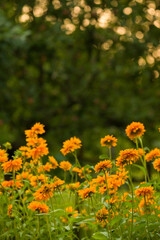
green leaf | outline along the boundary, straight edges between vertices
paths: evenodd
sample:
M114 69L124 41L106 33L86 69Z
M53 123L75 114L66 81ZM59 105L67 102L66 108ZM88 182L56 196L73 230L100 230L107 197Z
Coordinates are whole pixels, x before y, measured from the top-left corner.
M71 229L70 226L65 226L64 228L68 231L72 230Z
M50 213L41 213L37 214L34 215L38 216L43 216L50 215Z
M108 237L109 239L109 236L107 232L98 232L96 233L95 233L91 236L95 239L106 240ZM106 237L107 237L107 238L106 239Z
M111 219L111 221L110 225L111 223L111 227L112 226L117 223L121 221L120 220L123 218L120 216L115 217L112 221Z
M148 147L144 147L144 151L146 152L150 152L150 149Z
M84 170L89 169L93 169L93 166L91 166L87 164L87 165L84 166Z
M108 159L110 157L106 154L103 154L99 156L99 159Z
M135 164L132 165L136 167L137 167L143 171L145 175L145 168L142 166Z

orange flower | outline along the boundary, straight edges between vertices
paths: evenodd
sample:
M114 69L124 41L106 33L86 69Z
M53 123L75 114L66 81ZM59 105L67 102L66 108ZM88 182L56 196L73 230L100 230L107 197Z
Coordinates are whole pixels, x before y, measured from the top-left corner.
M99 192L103 195L106 191L107 193L107 188L105 184L104 186L100 187L99 188Z
M44 127L44 125L39 123L38 123L34 124L34 126L29 130L25 130L25 134L27 138L29 138L36 137L38 133L39 134L43 134L45 132Z
M10 217L12 217L12 211L13 205L11 204L9 205L8 206L7 215Z
M145 158L147 162L153 161L158 157L160 157L160 149L156 148L150 151L150 152L146 154Z
M37 148L30 149L29 156L30 154L30 158L31 156L33 160L39 159L41 157L48 154L49 152L47 146L46 148L46 144L42 144L36 147Z
M120 168L120 169L117 170L119 171L116 171L117 180L118 178L121 182L121 185L125 183L125 181L128 177L127 173L128 175L128 171L124 171L126 170L124 168Z
M71 137L70 139L65 141L64 143L63 141L63 148L60 150L64 156L68 154L69 153L73 152L77 149L81 148L82 144L81 145L81 141L80 139L75 137Z
M20 158L16 158L18 159L11 160L2 164L2 166L4 170L5 174L6 173L14 171L18 171L21 167L22 169L22 159Z
M65 171L69 171L70 170L72 166L69 161L62 161L61 163L60 161L60 166L59 167Z
M67 212L72 213L73 211L73 210L72 206L68 207L66 209Z
M69 188L72 192L73 191L77 190L80 186L80 182L75 182L77 183L72 183L68 185L68 190Z
M141 196L146 197L144 196L151 197L152 197L154 193L153 187L151 186L147 187L141 187L135 190L136 197L140 197Z
M141 148L139 148L138 151L140 156L143 156L145 154L145 150L144 150Z
M86 209L82 209L81 212L81 213L83 216L87 216L87 212Z
M126 194L125 192L122 196L121 194L121 202L123 202L127 201L127 196L130 194L126 192Z
M49 212L49 208L45 203L41 203L36 201L32 201L29 205L28 208L33 211L39 210L38 211L38 212L43 213L48 213Z
M77 171L79 176L81 177L79 178L86 178L84 177L92 171L88 168L86 168L82 167L79 171ZM75 169L75 168L74 167L74 169Z
M30 178L30 182L31 186L37 187L36 186L39 184L37 183L44 184L45 184L48 179L48 177L47 177L43 174L42 174L38 176L33 176Z
M132 122L131 124L127 126L126 130L125 130L128 137L132 140L134 140L136 138L140 137L144 134L145 130L144 125L142 123L138 122Z
M159 173L160 169L160 158L156 159L153 163L154 169L156 169Z
M78 190L79 197L80 196L83 200L87 198L91 198L92 195L96 192L95 188L91 187L89 187L84 189Z
M27 147L20 148L20 150L24 151L24 157L26 154L27 158L31 158L30 157L34 160L38 159L43 156L48 154L48 150L46 140L42 138L38 138L37 135L30 136L28 135L27 134L28 138L26 139L27 143Z
M8 180L10 181L4 181L0 184L5 188L6 187L12 187L14 183L14 181L12 180Z
M44 165L43 166L44 171L50 172L50 171L52 168L52 164L51 164L48 162Z
M106 200L107 204L109 202L110 205L116 204L118 201L119 200L117 196L115 195L109 199L109 200L110 201ZM114 194L114 193L113 192L113 194Z
M4 162L8 161L8 155L5 150L1 149L0 150L0 163L4 163Z
M50 172L50 171L52 168L52 163L51 165L48 161L45 165L40 165L38 169L38 173L40 173L46 171Z
M68 219L64 217L60 216L60 220L61 219L63 223L68 223Z
M121 155L117 158L116 165L120 167L125 167L123 166L131 164L135 162L139 159L139 154L137 150L135 149L128 149L120 151L119 155Z
M30 153L29 155L31 148L26 146L22 146L18 149L20 150L23 157L27 159L30 158Z
M8 180L10 181L3 181L1 184L4 188L7 187L11 188L12 186L13 188L14 182L13 180ZM18 182L16 179L15 183L15 187L20 188L23 186L22 182L18 180Z
M101 146L105 146L111 148L111 146L115 147L117 144L116 145L117 140L114 136L113 138L113 135L108 135L103 138L101 138Z
M93 185L95 183L99 185L103 185L105 182L105 175L101 176L98 175L97 178L93 179L92 180Z
M40 189L39 189L33 194L35 199L35 200L40 201L44 201L42 200L47 201L49 199L53 196L53 187L50 185L48 184L44 184L46 185L42 185Z
M46 140L42 138L36 138L38 137L34 138L28 138L26 139L27 143L27 146L35 148L42 145L47 146L47 144Z
M55 170L58 166L58 163L54 157L53 156L49 156L49 161L51 162L53 170L54 168Z
M44 125L39 123L35 123L33 127L30 129L37 134L41 134L45 133L44 126Z
M54 191L59 190L60 190L61 187L65 182L57 177L54 177L54 183L51 183L53 190L56 190Z
M29 180L32 176L32 175L28 173L30 172L23 172L15 177L17 178L15 179L19 180L24 179L28 179Z
M82 173L81 172L83 171L81 169L77 167L73 167L72 172Z
M33 138L37 137L37 135L34 131L30 129L31 130L25 130L26 139L27 138Z
M117 191L120 186L125 183L124 179L122 179L124 178L117 175L113 174L115 175L111 175L107 176L107 179L108 189Z
M73 217L77 217L78 215L78 211L73 210L72 206L66 208L66 212L70 214L67 216L73 215Z
M121 185L125 183L125 179L122 179L125 177L123 176L118 175L120 176L116 175L118 174L108 175L106 174L107 181L107 185L106 187L105 180L105 176L101 177L103 176L98 176L96 180L95 178L93 182L92 180L92 183L97 185L98 187L99 185L99 191L102 195L103 194L108 190L109 190L109 194L111 195L115 194L118 189Z
M143 197L139 204L139 208L142 209L146 210L145 209L147 204L148 206L153 204L154 203L153 198L146 199L146 202L144 199Z
M95 168L95 172L97 172L97 173L101 171L105 171L109 168L112 168L112 162L109 160L106 160L102 161L97 164L96 164Z
M109 215L109 211L104 207L96 213L96 219L98 223L106 225L107 219Z

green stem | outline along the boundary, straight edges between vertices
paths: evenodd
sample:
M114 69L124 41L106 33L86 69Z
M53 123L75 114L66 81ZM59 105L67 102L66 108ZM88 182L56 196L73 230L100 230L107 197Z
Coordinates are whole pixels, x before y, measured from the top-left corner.
M75 184L77 182L78 176L77 172L75 172Z
M148 208L146 200L146 197L144 196L145 205L146 211L146 216L147 230L147 236L148 234L147 238L150 240L151 240L151 237L149 231L149 225L148 216L148 212L147 208Z
M144 162L142 157L139 152L138 139L136 137L136 146L138 153L140 159L143 166L144 166Z
M77 155L76 150L74 153L73 151L73 156L75 157L76 167L77 165L80 169L81 167L81 166L77 157Z
M39 239L40 231L40 216L38 214L37 219L37 239Z
M106 187L107 195L107 199L109 202L109 193L107 179L106 174L104 169L103 171L105 178Z
M109 152L109 159L111 160L112 159L111 152L111 148L112 147L108 148Z
M110 240L112 240L112 236L110 230L109 223L108 225L107 221L105 221L107 228Z
M46 216L46 221L49 235L49 239L52 240L51 232L50 229L49 222L48 218L50 217Z
M131 228L130 235L132 240L133 230L133 217L134 219L133 213L134 203L133 188L133 184L131 174L131 164L129 167L129 183L131 184L129 184L131 192L132 198L132 215Z
M147 183L147 177L149 182L150 181L148 172L147 167L146 161L145 158L144 149L142 140L139 136L138 140L139 139L140 144L143 151L143 163L145 171L145 180Z
M73 183L73 177L74 175L72 171L70 171L71 177L71 183Z
M73 156L75 157L76 167L77 165L80 169L81 167L81 166L77 157L77 152L75 152L77 151L73 152ZM85 178L89 183L89 180L86 175L85 173L85 169L83 172ZM76 183L77 181L77 175L76 177Z
M74 205L75 207L74 208L79 211L79 200L77 192L75 192L75 200Z
M15 171L13 171L13 189L15 186Z
M107 177L104 169L103 171L105 176L105 180L107 192L107 196L108 204L109 206L109 197L110 199L108 186L107 180ZM112 240L112 237L109 224L107 224L109 235L111 240ZM108 209L109 215L108 213L109 219L109 223L111 220L110 211L109 207Z
M16 228L17 230L16 223L16 219L14 217L14 230L15 240L19 239L17 237L17 232Z
M54 226L55 229L57 229L55 217L54 211L53 200L54 199L50 198L51 206L53 218Z
M22 198L20 193L19 192L18 190L18 194L22 203L24 210L24 217L26 215L27 218L28 216L28 214L26 206L24 203L24 200ZM20 207L20 203L19 201L19 205Z
M121 224L119 226L120 231L121 239L123 239L123 235L122 231Z
M94 211L95 218L96 220L96 214L93 202L92 195L91 198L91 202L93 213Z
M66 179L67 175L66 171L64 171L64 180L66 184Z
M15 183L15 171L13 171L13 181L12 194L12 198L14 201L14 197Z
M0 180L3 180L4 178L4 170L3 172L2 168L0 164Z

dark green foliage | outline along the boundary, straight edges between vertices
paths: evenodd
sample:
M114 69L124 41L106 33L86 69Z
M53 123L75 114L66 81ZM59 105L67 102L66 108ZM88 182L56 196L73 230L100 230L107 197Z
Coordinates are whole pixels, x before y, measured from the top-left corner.
M7 0L1 3L0 16L0 60L1 64L0 73L0 106L1 142L11 140L15 146L22 145L24 130L31 127L36 122L40 122L46 125L47 137L51 149L55 152L59 150L54 142L58 142L60 149L62 141L75 135L82 139L89 150L86 158L97 158L99 149L95 149L100 138L108 134L122 135L119 144L125 137L125 133L121 130L132 121L142 121L147 129L151 147L160 145L158 130L160 120L159 103L160 92L159 69L159 62L160 56L156 58L156 50L159 46L159 36L160 32L155 9L160 11L159 1L92 1L88 0L84 1L86 6L75 0L66 1L58 0L59 8L50 1L39 1L48 5L39 5L43 11L42 16L38 17L35 8L37 1L33 0L29 1L11 1ZM94 23L100 18L97 8L102 9L108 8L112 15L111 20L106 28L96 27ZM69 22L75 25L75 31L69 34L63 25ZM27 10L28 21L20 22L22 14ZM125 27L126 34L117 33L117 27ZM123 12L126 7L132 8L132 13L127 15ZM78 6L81 11L73 16L73 8ZM153 137L157 141L152 144L152 130L158 131ZM91 149L95 150L95 155L90 154ZM91 22L85 25L86 18ZM150 11L154 12L153 16Z

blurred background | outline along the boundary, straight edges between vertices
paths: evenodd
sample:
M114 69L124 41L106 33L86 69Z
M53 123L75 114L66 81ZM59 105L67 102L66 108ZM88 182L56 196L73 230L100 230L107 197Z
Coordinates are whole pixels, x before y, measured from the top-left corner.
M100 138L112 133L118 140L116 151L129 147L133 147L133 143L128 139L125 133L125 127L133 121L143 122L147 131L144 136L144 142L149 148L160 147L160 136L158 130L160 126L160 80L159 76L160 64L160 0L153 0L63 0L25 0L15 1L5 0L0 2L0 127L0 145L9 140L15 149L24 144L25 140L24 130L30 128L34 123L39 122L45 125L46 133L44 137L48 142L50 153L59 159L63 158L59 151L62 146L62 142L73 136L79 137L84 145L80 153L82 162L90 161L97 162L98 156L105 151L100 145Z

